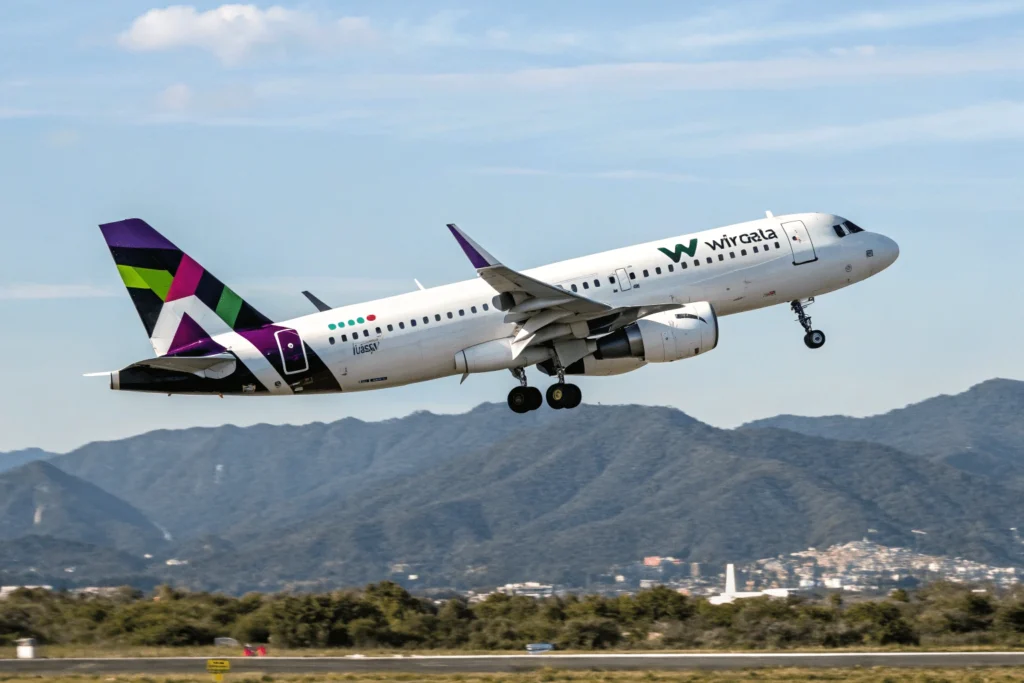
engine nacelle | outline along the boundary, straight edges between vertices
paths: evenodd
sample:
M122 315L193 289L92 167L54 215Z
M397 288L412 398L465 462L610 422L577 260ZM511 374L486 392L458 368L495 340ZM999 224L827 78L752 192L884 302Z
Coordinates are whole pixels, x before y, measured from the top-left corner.
M717 347L719 335L717 316L712 305L706 301L686 305L681 308L648 316L597 340L598 348L593 357L598 360L606 360L632 358L650 362L670 362L699 355Z
M510 338L504 338L490 341L467 348L455 354L455 369L461 373L479 373L532 365L552 358L552 350L542 346L534 346L526 348L519 356L513 357Z
M641 368L646 364L642 359L632 357L600 360L592 356L588 356L571 364L564 369L564 374L569 375L608 376L622 374ZM550 376L554 376L558 374L552 359L536 365L540 371Z

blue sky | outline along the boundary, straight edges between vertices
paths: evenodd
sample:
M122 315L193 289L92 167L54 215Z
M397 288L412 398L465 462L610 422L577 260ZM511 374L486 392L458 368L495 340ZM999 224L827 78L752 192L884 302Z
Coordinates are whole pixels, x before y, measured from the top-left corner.
M275 5L164 5L128 0L93 2L6 0L0 5L0 363L0 451L35 445L58 450L158 428L389 417L421 409L462 411L484 400L503 401L512 379L503 373L350 396L216 399L119 394L80 373L115 369L152 352L95 226L100 222L142 216L272 318L290 317L312 311L298 293L307 287L337 306L410 290L415 276L428 286L471 277L473 272L443 226L454 220L509 265L522 268L633 243L786 212L833 211L898 240L903 254L894 267L872 280L820 299L810 311L830 342L810 353L788 309L772 308L722 320L722 343L713 354L616 378L581 380L586 401L672 405L720 427L782 412L870 414L998 376L1024 379L1019 349L1024 162L1024 0L930 3L721 2L315 2Z

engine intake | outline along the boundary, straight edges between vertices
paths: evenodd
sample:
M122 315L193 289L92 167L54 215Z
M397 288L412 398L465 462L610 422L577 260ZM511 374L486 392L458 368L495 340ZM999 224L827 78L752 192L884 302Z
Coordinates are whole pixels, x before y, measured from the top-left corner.
M645 317L619 330L597 340L597 349L593 358L600 360L627 358L637 358L647 362L670 362L699 355L717 347L719 336L717 316L712 305L706 301L686 305L681 308Z

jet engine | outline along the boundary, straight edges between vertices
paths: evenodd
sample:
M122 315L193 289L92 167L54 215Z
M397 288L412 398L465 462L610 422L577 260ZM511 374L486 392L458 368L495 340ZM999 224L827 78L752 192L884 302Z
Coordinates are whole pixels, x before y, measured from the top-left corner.
M597 340L597 349L592 358L598 361L633 358L649 362L670 362L699 355L717 347L719 335L717 316L711 304L707 302L697 302L669 311L647 316Z

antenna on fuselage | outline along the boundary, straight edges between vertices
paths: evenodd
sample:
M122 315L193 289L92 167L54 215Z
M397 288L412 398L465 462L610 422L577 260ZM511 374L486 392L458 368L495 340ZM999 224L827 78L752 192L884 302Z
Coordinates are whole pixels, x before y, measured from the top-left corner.
M414 278L414 281L417 286L419 290L423 290L427 289L418 281L419 280Z
M765 212L766 218L770 219L774 218L774 216L771 210L766 210Z

